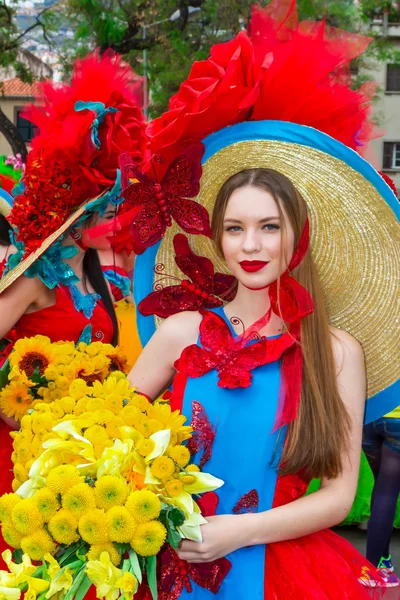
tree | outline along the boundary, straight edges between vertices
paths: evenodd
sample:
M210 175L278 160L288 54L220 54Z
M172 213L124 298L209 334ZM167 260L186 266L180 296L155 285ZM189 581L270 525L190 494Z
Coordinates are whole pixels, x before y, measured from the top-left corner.
M32 24L27 27L24 31L19 31L16 25L15 19L16 13L16 2L11 2L4 0L0 0L0 69L5 72L10 69L23 81L28 83L32 83L34 79L34 70L35 60L30 60L29 53L23 51L22 46L23 42L32 31L36 29L40 29L44 38L50 46L51 42L47 34L46 25L43 18L49 8L43 9L35 18ZM4 113L0 108L0 132L4 135L11 147L14 155L20 153L24 162L26 157L27 151L26 145L14 124ZM2 92L0 85L0 95Z

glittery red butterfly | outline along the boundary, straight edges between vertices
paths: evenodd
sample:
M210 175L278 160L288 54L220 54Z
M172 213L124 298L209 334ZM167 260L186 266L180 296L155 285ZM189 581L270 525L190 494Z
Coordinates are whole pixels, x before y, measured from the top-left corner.
M127 203L142 208L132 221L132 230L134 253L141 254L148 247L158 242L172 223L172 218L185 231L192 234L201 234L211 237L211 233L208 212L203 206L189 198L195 197L199 192L202 171L201 160L205 147L199 142L189 147L171 163L160 183L153 181L134 164L123 165L126 173L122 173L122 182L128 176L130 184L123 192L123 196Z
M175 369L193 378L201 377L215 368L219 375L218 387L233 389L241 387L245 388L251 385L253 369L262 365L279 359L285 350L294 344L295 339L288 335L283 335L277 338L268 339L263 337L253 343L246 345L246 338L239 341L233 337L228 325L219 315L209 311L201 310L203 317L199 328L201 346L194 344L184 349L180 357L175 363Z
M155 315L164 318L185 310L197 311L202 308L211 308L223 305L221 298L227 301L232 300L235 294L235 280L233 276L214 272L214 267L210 259L194 254L191 250L186 236L182 234L177 234L173 241L175 252L175 261L180 270L190 279L181 281L176 285L171 285L163 287L156 283L156 291L152 292L139 303L138 310L143 316ZM163 271L156 268L156 273L163 275ZM164 275L167 279L168 275Z

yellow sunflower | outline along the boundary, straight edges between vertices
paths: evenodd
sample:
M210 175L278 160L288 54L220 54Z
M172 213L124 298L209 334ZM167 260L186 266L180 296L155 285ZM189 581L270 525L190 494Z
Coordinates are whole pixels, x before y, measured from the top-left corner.
M23 371L30 378L37 369L42 376L48 367L55 359L54 353L49 337L38 335L31 338L22 338L15 343L13 351L9 357L11 370L10 375L10 379Z
M20 420L27 412L31 406L33 398L27 386L17 381L13 381L0 391L0 408L6 416Z

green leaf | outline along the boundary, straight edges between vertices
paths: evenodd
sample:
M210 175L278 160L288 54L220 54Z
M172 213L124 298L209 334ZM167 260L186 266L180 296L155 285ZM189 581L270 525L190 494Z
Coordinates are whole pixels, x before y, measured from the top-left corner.
M47 580L50 581L50 578L48 574L47 565L46 561L43 558L42 560L42 567L43 569L42 574L42 578Z
M138 580L139 584L142 583L142 571L139 562L138 557L135 551L131 549L129 552L129 557L132 571L137 580Z
M92 584L92 583L86 574L78 589L74 600L83 600Z
M72 555L77 554L80 549L83 545L84 544L80 541L71 545L71 546L60 549L56 554L57 559L60 565L64 564L71 556Z
M21 549L17 549L12 552L12 555L14 560L17 564L21 564L22 562L23 551Z
M157 600L157 586L156 563L156 556L151 556L146 559L146 571L148 583L152 596L153 600Z
M172 548L177 549L182 539L182 537L178 531L174 528L172 528L168 530L167 540L169 544L170 544Z
M122 566L122 571L125 572L129 572L130 570L130 565L131 567L130 560L128 559L124 559Z
M0 390L6 386L9 382L8 377L10 370L9 360L7 359L2 366L0 370Z

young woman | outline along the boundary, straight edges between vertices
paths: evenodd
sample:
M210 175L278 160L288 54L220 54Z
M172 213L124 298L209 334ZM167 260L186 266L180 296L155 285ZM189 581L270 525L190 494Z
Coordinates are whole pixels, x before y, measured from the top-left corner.
M247 599L260 598L285 600L291 598L369 598L359 581L363 570L373 569L348 543L326 529L340 523L351 509L357 484L366 383L363 351L359 343L347 333L329 326L326 309L315 266L309 249L291 275L311 294L315 310L301 320L301 345L303 357L303 372L300 406L296 417L285 433L274 432L279 402L280 362L271 350L271 361L259 366L254 362L256 347L291 336L279 312L271 312L270 286L284 275L300 242L307 223L307 209L301 195L285 176L271 169L248 169L229 178L219 191L212 214L213 241L238 283L236 298L223 308L202 312L183 312L168 318L159 328L143 351L129 377L132 384L153 399L173 381L179 370L187 377L180 402L175 391L175 406L181 402L182 413L197 423L194 406L201 402L201 412L214 436L207 469L225 482L219 493L218 513L202 527L203 542L182 541L178 553L179 558L190 563L208 563L227 556L233 566L216 596L223 598ZM230 351L222 345L229 331L234 340L232 347L242 345L242 367L247 356L251 385L240 370L235 372L234 355L224 365L232 376L243 380L240 387L224 382L217 367L199 376L201 356L189 349L213 347L211 329L222 356ZM323 477L321 489L310 496L302 497L311 477ZM209 592L194 584L191 596L185 590L180 597L207 598ZM252 331L261 338L237 341L243 330ZM198 465L206 451L194 455Z

